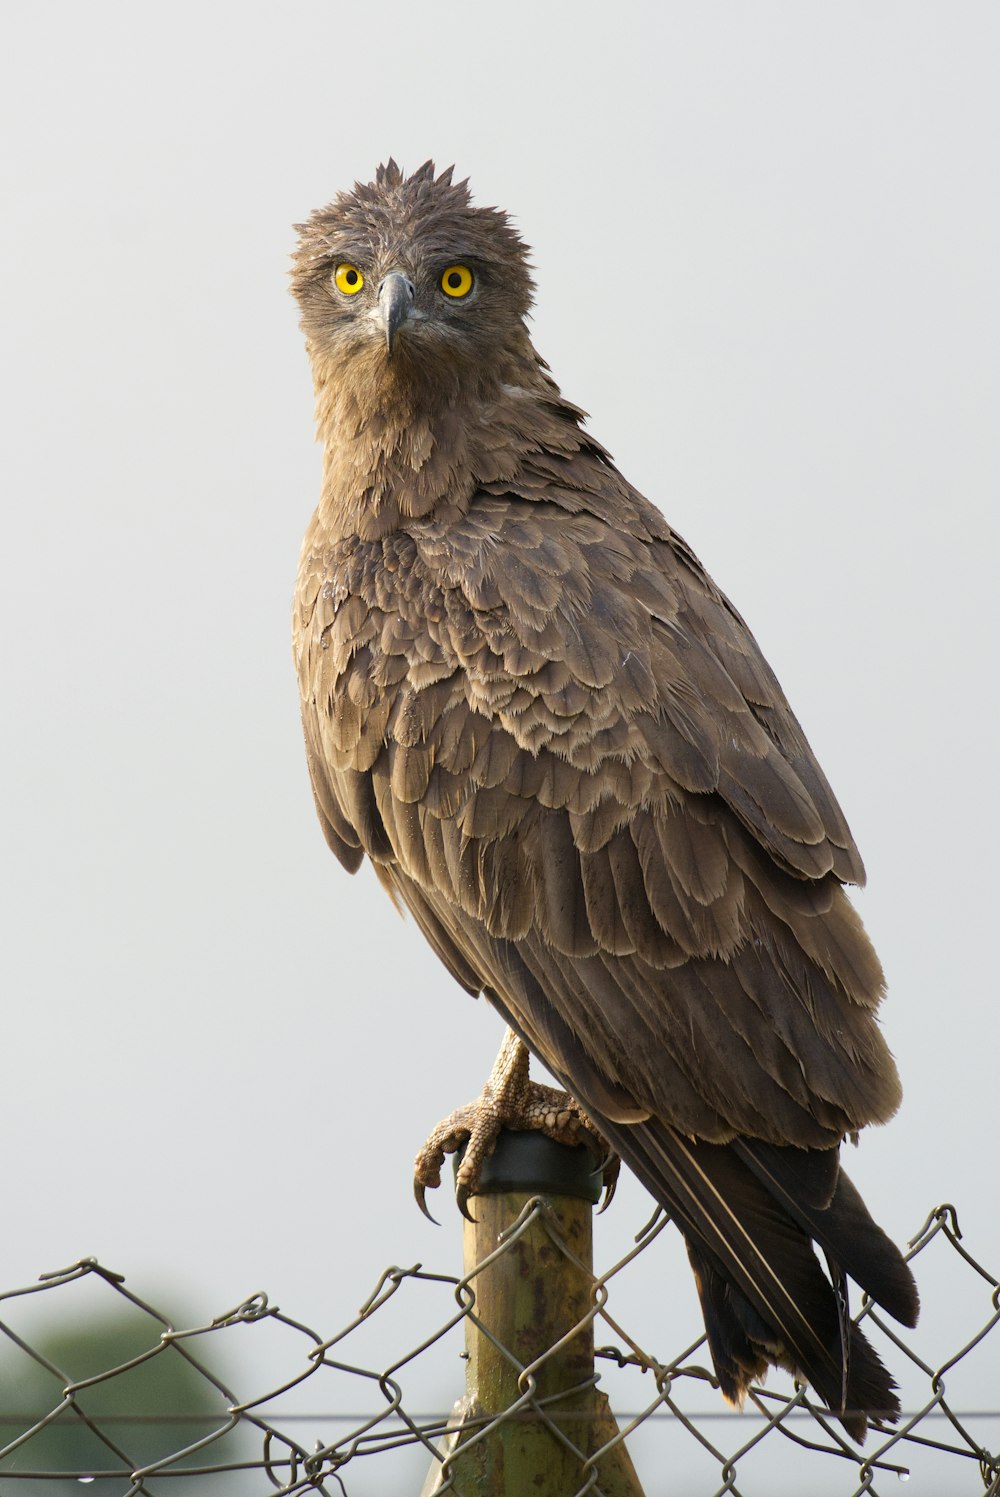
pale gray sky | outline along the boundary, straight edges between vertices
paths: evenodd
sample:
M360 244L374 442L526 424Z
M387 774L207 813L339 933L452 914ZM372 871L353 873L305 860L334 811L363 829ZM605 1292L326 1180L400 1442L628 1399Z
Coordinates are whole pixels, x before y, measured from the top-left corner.
M970 1245L997 1266L996 1103L1000 1027L995 996L996 672L1000 208L997 185L999 9L991 3L736 3L412 4L62 3L9 5L2 53L3 402L4 880L3 1288L93 1252L151 1293L210 1314L263 1285L291 1312L329 1332L350 1316L386 1262L455 1266L460 1236L450 1202L437 1232L410 1207L410 1160L431 1123L480 1088L501 1031L490 1010L463 997L366 873L351 881L327 853L314 818L299 737L287 618L300 538L318 491L309 372L285 278L294 222L392 153L409 169L431 156L470 177L477 200L509 208L536 254L538 347L628 476L663 509L752 624L845 808L870 871L859 905L892 982L884 1019L907 1094L899 1118L852 1154L850 1171L885 1228L904 1238L939 1199L955 1201ZM628 1191L600 1228L599 1253L615 1253L646 1215L639 1191ZM662 1310L691 1320L692 1287L679 1275Z

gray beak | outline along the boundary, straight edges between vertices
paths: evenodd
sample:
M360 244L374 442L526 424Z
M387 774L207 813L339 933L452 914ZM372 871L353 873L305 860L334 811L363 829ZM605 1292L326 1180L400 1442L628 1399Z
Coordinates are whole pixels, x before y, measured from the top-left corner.
M379 289L378 304L385 332L387 353L391 355L394 341L399 328L409 316L414 301L415 291L413 284L401 272L391 272L384 277Z

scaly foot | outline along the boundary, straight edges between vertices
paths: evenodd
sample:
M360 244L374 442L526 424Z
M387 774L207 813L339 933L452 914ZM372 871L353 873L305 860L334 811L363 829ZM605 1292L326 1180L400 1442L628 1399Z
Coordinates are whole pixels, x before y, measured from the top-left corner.
M456 1200L463 1215L472 1220L467 1203L478 1187L482 1165L493 1152L500 1130L539 1131L556 1142L572 1146L586 1142L601 1161L605 1194L602 1210L611 1202L621 1163L586 1113L567 1093L529 1080L529 1052L521 1040L509 1029L480 1099L457 1109L436 1127L417 1156L414 1169L414 1195L422 1211L433 1221L425 1201L425 1189L439 1186L444 1158L465 1144L465 1153L456 1178Z

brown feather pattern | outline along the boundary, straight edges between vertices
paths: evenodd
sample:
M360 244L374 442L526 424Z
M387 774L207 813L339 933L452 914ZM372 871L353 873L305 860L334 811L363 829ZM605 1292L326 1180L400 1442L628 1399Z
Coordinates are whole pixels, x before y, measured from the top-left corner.
M884 985L879 964L841 885L865 877L846 820L749 629L659 512L626 482L553 384L523 327L531 289L521 244L501 213L471 207L466 187L426 168L406 179L391 162L374 183L357 187L305 224L293 278L313 363L325 459L323 496L303 544L293 629L310 771L327 842L351 872L366 854L464 988L483 992L592 1115L688 1234L722 1386L736 1397L770 1359L795 1364L836 1404L843 1367L808 1236L840 1240L829 1213L858 1216L858 1202L829 1188L823 1231L789 1206L789 1188L737 1144L835 1160L842 1136L896 1111L899 1081L874 1016ZM341 258L360 265L372 289L392 270L409 277L416 309L387 356L374 288L360 306L332 290L331 272ZM445 305L434 281L439 265L460 260L473 266L477 287L468 307ZM892 1409L891 1382L863 1350L854 1395L860 1408ZM899 1273L890 1244L869 1234L873 1283ZM865 1263L846 1267L865 1284Z

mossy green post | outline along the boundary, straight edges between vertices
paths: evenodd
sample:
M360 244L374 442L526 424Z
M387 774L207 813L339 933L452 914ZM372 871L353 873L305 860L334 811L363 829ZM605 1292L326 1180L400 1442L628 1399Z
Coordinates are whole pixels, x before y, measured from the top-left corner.
M618 1433L606 1396L594 1387L594 1322L585 1319L593 1304L592 1216L602 1183L586 1147L566 1148L537 1133L502 1133L469 1208L477 1218L464 1226L464 1268L475 1294L474 1313L489 1337L470 1319L466 1321L466 1395L455 1407L447 1468L434 1461L420 1497L433 1497L444 1489L466 1497L574 1497L589 1481L579 1455L561 1443L533 1409L517 1411L481 1436L483 1422L509 1411L524 1395L518 1384L521 1369L545 1357L535 1374L535 1398L544 1405L546 1415L576 1449L590 1456ZM597 1491L605 1497L643 1497L641 1486L622 1442L598 1462ZM536 1196L544 1202L545 1219L570 1252L562 1251L538 1216L486 1268L478 1268L501 1244L501 1240ZM572 1332L569 1341L551 1356L544 1355Z

